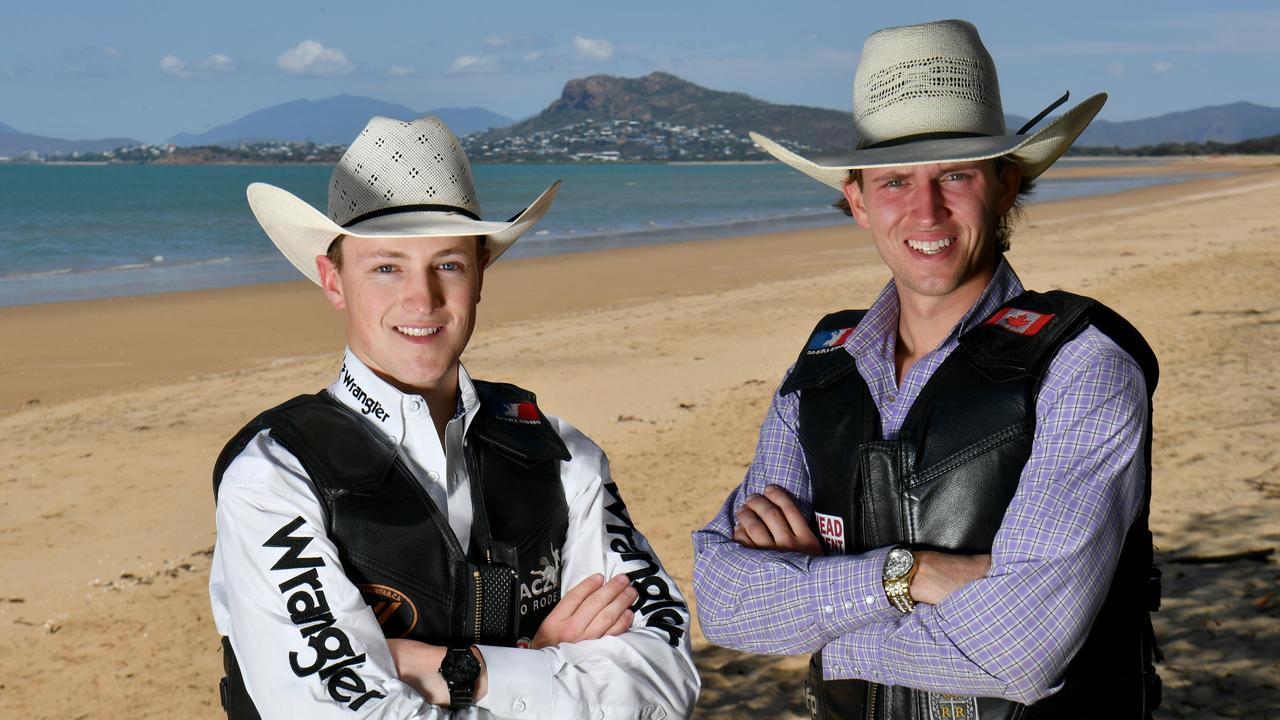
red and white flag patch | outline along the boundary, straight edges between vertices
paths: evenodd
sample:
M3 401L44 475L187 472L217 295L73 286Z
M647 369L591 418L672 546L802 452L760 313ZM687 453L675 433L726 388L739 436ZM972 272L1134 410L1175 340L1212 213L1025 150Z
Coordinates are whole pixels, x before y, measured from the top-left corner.
M1015 333L1026 336L1035 335L1056 315L1052 314L1044 314L1010 307L1006 307L998 311L983 324L995 325Z
M815 512L815 517L822 542L827 552L833 554L845 554L845 525L843 517Z
M526 402L520 403L505 403L501 405L497 416L503 420L528 424L533 424L541 422L538 411L534 403Z

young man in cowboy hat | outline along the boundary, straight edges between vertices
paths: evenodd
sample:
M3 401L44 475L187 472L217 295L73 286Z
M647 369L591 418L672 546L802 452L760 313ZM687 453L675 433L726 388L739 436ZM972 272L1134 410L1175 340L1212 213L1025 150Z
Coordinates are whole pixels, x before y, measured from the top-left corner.
M627 515L602 451L570 423L541 413L532 394L515 386L472 379L458 361L472 333L485 269L548 210L558 182L509 223L481 221L469 164L456 139L438 119L429 117L409 122L375 117L342 157L331 175L327 216L281 188L255 183L247 189L251 208L270 238L345 316L348 345L339 376L326 390L281 404L250 422L224 449L214 469L218 535L209 585L215 621L224 639L223 703L231 717L444 717L454 714L527 718L687 716L699 687L689 648L689 612L677 588Z
M843 192L854 220L869 233L893 278L867 310L837 312L821 320L773 399L747 477L708 526L695 534L695 585L702 631L713 642L753 652L814 653L805 697L814 717L905 718L1144 717L1158 701L1150 621L1153 581L1147 514L1150 486L1150 394L1156 383L1156 359L1134 328L1097 302L1068 293L1027 293L1004 257L1010 216L1021 192L1062 154L1102 106L1105 96L1091 97L1035 134L1006 133L994 65L972 24L946 21L879 31L867 40L855 79L855 122L859 148L846 158L817 165L758 135L755 142L784 162Z

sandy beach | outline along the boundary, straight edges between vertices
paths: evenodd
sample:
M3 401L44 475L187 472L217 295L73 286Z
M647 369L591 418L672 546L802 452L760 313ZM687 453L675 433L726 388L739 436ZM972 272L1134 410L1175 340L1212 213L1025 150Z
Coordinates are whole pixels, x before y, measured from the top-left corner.
M226 439L260 409L330 383L343 348L341 321L309 282L0 309L0 619L0 718L221 717L217 691L222 659L205 588L214 536L210 467ZM1157 718L1264 717L1280 705L1280 559L1280 493L1280 157L1190 159L1124 172L1205 173L1196 180L1032 207L1014 235L1010 260L1028 288L1065 288L1096 297L1126 315L1154 346L1163 368L1156 400L1152 525L1165 578L1164 608L1154 618L1164 652L1165 703ZM865 234L850 226L498 263L486 279L480 326L463 360L476 377L514 382L537 391L543 410L570 419L605 448L631 513L686 592L691 592L691 531L708 521L745 470L769 397L818 317L834 309L865 306L888 278ZM807 658L754 657L712 647L694 634L703 679L700 717L806 717L799 686ZM1070 167L1061 176L1117 171Z

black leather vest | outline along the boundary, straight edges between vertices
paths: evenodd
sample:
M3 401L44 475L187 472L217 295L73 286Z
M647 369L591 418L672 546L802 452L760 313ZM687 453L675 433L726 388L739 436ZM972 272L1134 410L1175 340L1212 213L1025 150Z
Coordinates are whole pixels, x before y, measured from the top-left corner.
M405 465L394 444L326 392L297 397L256 417L225 446L214 468L215 499L224 471L254 437L265 429L301 462L325 511L327 536L336 545L345 575L361 590L388 638L408 638L436 645L481 644L512 646L529 642L560 597L560 555L568 527L568 510L558 464L571 458L561 438L535 405L534 395L513 385L473 381L481 404L463 443L473 507L473 522L468 553L464 553L447 520ZM258 717L242 681L229 641L224 637L223 705L232 719ZM277 532L265 545L282 549L282 563L300 554L302 540L294 535L300 521Z
M1035 427L1035 401L1048 364L1060 347L1092 323L1135 359L1145 375L1149 399L1159 377L1155 356L1139 333L1126 320L1090 298L1057 292L1023 294L960 338L959 345L935 371L910 409L896 440L884 440L878 409L851 356L838 343L840 331L857 326L865 311L843 311L823 318L780 393L799 392L799 438L811 476L815 512L837 518L823 523L842 522L845 553L854 554L896 544L962 553L988 553L1030 454ZM1062 691L1030 706L996 698L954 698L905 687L880 685L860 680L823 681L821 652L811 662L805 697L814 718L919 719L937 717L1023 718L1092 717L1143 718L1159 703L1159 679L1153 670L1154 639L1148 612L1158 607L1159 588L1148 524L1151 425L1145 429L1146 485L1143 507L1127 535L1109 593L1081 650L1069 664Z

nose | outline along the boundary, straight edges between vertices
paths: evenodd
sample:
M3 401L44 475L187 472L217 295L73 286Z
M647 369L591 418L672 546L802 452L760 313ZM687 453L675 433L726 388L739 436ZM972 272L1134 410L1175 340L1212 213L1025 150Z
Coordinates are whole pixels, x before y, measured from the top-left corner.
M427 270L416 270L409 273L404 285L404 292L402 298L402 303L405 309L421 315L429 315L443 304L441 284L435 274Z
M911 200L911 210L917 225L921 228L930 228L938 224L945 219L948 213L942 188L938 182L930 180L926 182L920 182L915 185Z

